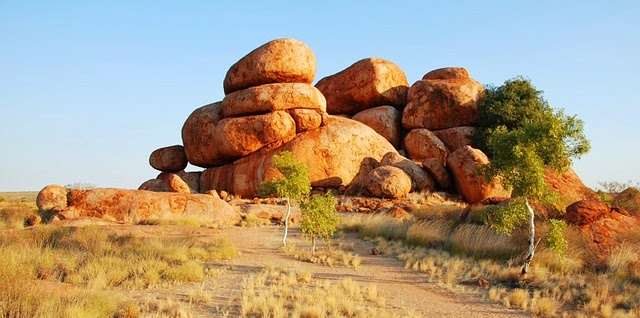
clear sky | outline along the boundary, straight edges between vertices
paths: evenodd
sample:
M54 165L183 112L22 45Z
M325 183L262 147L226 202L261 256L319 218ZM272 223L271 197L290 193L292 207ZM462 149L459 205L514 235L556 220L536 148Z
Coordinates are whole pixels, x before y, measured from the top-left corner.
M398 63L412 84L432 69L449 66L463 66L481 83L498 85L517 75L528 76L553 106L584 119L586 136L592 141L592 151L573 165L587 185L595 187L599 181L640 181L640 152L637 141L640 98L640 1L238 1L58 1L0 0L0 134L2 142L0 157L0 191L38 190L48 184L91 183L101 187L136 188L144 181L158 175L148 164L149 154L156 148L181 143L181 126L194 108L223 99L222 81L228 68L251 50L272 39L292 36L313 48L318 64L316 80L341 70L364 57L379 57Z

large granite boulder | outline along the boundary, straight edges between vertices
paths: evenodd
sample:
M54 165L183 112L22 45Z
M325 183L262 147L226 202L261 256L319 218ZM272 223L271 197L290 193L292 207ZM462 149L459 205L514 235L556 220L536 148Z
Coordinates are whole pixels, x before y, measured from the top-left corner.
M443 142L433 133L427 129L413 129L404 137L403 142L405 148L409 159L421 162L422 161L429 158L435 158L445 165L448 153L447 149Z
M223 118L221 106L221 102L217 102L200 107L192 112L185 122L182 128L182 139L186 155L189 162L194 165L202 167L210 167L222 165L231 162L231 158L224 157L219 151L218 139L216 137L216 128L218 124Z
M355 63L339 73L321 79L315 86L325 95L327 102L327 113L332 114L342 114L353 115L363 110L378 106L389 105L402 108L406 103L407 97L408 83L405 73L395 64L387 60L376 58L366 58Z
M176 172L184 170L187 166L188 162L184 147L181 145L175 145L173 146L165 147L157 149L151 153L149 160L150 165L155 169L164 172Z
M485 154L481 150L475 149L470 146L464 146L455 151L448 156L447 163L455 183L458 189L467 202L474 204L491 197L506 197L511 195L505 191L498 181L489 184L481 173L481 166L488 164L489 160Z
M315 57L311 49L305 44L297 40L288 38L272 40L271 41L257 48L242 58L229 69L224 80L224 92L227 94L250 87L273 83L301 83L312 84L316 71L316 62Z
M45 187L37 194L36 201L37 208L41 211L59 211L65 209L67 206L67 189L61 186L57 185L49 185Z
M269 144L280 141L287 141L292 139L296 133L296 124L292 117L286 112L282 111L278 111L261 115L226 118L220 121L216 127L214 134L214 138L216 138L219 153L223 156L229 158L237 159L250 154Z
M461 126L471 126L477 121L477 104L483 92L483 88L481 84L467 76L462 72L439 71L434 73L428 73L423 80L418 81L412 85L408 92L407 103L403 113L402 123L405 129L426 128L430 130L438 130ZM460 77L448 77L455 75Z
M471 145L471 139L475 131L475 128L470 126L460 126L446 129L438 130L433 131L433 134L444 143L449 152L454 152L459 148L464 146Z
M218 226L229 226L241 223L241 215L224 201L212 195L200 194L191 194L103 188L91 190L71 190L68 195L68 207L58 214L61 219L73 219L83 217L105 218L127 223L136 223L149 219L188 219L197 220Z
M374 169L367 175L366 182L366 188L372 196L382 198L398 198L406 196L411 190L412 183L410 177L405 172L398 168L391 166L381 166Z
M380 106L361 111L353 116L352 119L361 122L375 130L379 134L389 141L396 149L400 148L400 143L402 136L401 118L402 114L399 110L391 106Z
M221 105L223 117L231 117L261 114L282 110L295 109L312 109L326 112L326 100L322 93L315 87L307 84L297 83L274 83L246 88L227 95L223 100Z
M451 187L451 178L449 173L443 163L439 160L435 158L429 158L422 161L423 168L429 172L434 179L438 186L445 189Z
M312 186L336 188L349 185L358 173L365 158L369 157L380 160L385 153L397 151L389 142L369 127L359 122L335 116L329 116L327 125L319 128L298 134L294 139L279 147L271 149L264 149L236 161L232 164L208 169L203 172L200 179L200 191L205 192L212 189L220 191L225 191L246 197L252 197L256 196L258 186L264 180L281 176L271 164L273 156L285 151L290 151L309 167Z

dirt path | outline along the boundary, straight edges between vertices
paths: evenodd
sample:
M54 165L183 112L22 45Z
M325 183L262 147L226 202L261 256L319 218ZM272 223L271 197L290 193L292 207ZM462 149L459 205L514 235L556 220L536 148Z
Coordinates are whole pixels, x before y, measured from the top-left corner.
M403 269L404 263L389 257L371 255L372 244L363 241L352 235L344 236L343 243L353 244L354 252L362 256L362 262L358 269L342 267L328 267L294 260L280 252L282 229L277 227L247 228L236 227L220 231L215 237L224 238L236 245L241 253L239 257L228 262L228 269L220 276L205 284L215 284L214 291L215 297L212 304L195 308L194 316L221 316L224 307L231 318L239 314L238 302L233 300L240 298L243 279L252 273L256 273L268 266L293 269L312 273L315 278L334 280L350 278L357 282L377 284L379 292L387 299L387 304L401 312L411 309L421 317L528 317L525 313L509 310L468 295L455 293L427 282L422 274ZM297 228L290 231L289 244L305 244Z

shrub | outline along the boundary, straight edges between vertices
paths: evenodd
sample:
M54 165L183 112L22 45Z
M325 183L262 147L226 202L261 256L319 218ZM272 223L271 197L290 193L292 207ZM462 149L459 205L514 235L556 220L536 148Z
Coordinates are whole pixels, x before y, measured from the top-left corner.
M547 247L554 252L562 259L566 258L566 253L568 245L566 238L564 233L567 227L566 221L556 219L552 219L550 222L550 226L548 232L548 236L546 242Z
M336 225L340 220L340 216L338 215L335 207L337 203L337 200L332 194L328 193L327 194L313 197L305 202L301 204L302 214L301 231L303 235L312 242L312 254L315 254L316 246L316 239L319 239L329 241L336 230Z

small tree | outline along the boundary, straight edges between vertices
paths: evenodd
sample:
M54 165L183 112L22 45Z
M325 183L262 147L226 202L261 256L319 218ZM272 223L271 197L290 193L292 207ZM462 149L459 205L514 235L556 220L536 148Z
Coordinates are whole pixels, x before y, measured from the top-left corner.
M590 146L583 133L583 122L574 116L566 116L562 110L554 111L542 96L542 92L535 89L528 79L519 77L505 82L501 87L488 87L485 91L485 95L479 104L479 118L474 142L476 146L485 151L491 159L491 163L483 168L488 181L499 177L505 187L512 190L512 197L522 199L529 214L530 235L528 255L523 264L522 273L526 274L530 262L534 255L535 245L535 233L534 212L528 200L549 201L552 193L544 180L546 167L564 171L570 165L572 158L578 158L589 150Z
M330 241L331 238L336 230L336 224L341 220L336 210L337 199L329 193L327 194L313 197L305 202L303 202L301 207L303 212L302 217L301 231L304 236L312 242L312 254L315 255L316 247L316 240L318 239Z
M293 156L290 151L285 151L280 154L273 157L272 161L274 168L278 170L283 176L282 178L277 178L263 181L258 188L258 195L265 196L276 195L286 199L287 212L285 218L285 228L282 242L285 247L289 224L289 219L291 212L291 200L299 200L309 195L311 188L308 167L301 161Z

